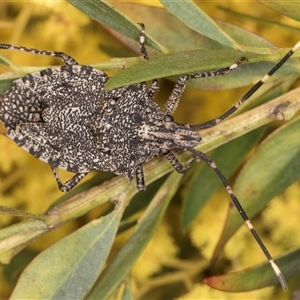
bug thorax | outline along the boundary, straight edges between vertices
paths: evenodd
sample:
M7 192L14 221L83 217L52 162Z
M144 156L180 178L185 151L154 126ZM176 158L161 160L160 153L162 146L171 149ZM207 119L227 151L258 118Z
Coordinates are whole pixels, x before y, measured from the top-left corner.
M141 126L140 125L139 136L140 138L145 141L153 142L160 148L162 153L169 150L176 149L184 150L192 148L196 146L200 142L201 138L197 131L191 129L188 124L182 124L174 122L173 117L169 115L165 115L162 120L151 120L143 122Z

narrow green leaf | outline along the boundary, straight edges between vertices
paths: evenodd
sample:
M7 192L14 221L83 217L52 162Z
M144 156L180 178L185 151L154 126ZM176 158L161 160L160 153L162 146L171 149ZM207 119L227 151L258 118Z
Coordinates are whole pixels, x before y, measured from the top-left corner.
M131 20L106 1L84 0L86 1L76 0L68 0L69 3L73 5L77 8L82 11L93 19L99 22L125 36L136 41L138 41L141 29L139 25ZM147 35L146 44L153 47L158 50L162 52L168 52L168 50L161 45L151 37L152 36Z
M115 293L111 294L109 298L112 299L129 300L133 300L134 298L132 293L130 276L128 275L121 283L118 287L114 292Z
M120 299L123 300L134 300L134 299L131 288L130 289L130 285L127 284L125 287Z
M300 177L300 141L299 136L300 118L297 119L282 126L268 137L243 168L239 175L233 188L243 207L247 214L250 218L262 210L265 205L273 198L280 193L292 183ZM243 223L242 219L239 213L235 209L229 211L229 216L224 228L223 234L213 256L217 256L227 241Z
M12 286L15 286L17 282L18 278L15 274L20 274L39 252L37 249L32 249L34 248L27 247L17 254L12 258L9 264L5 265L1 265L1 268L2 280L4 279L6 281L1 281L5 284L4 282L8 283Z
M129 218L137 214L137 212L141 211L141 210L146 208L154 197L158 190L160 188L167 177L168 176L163 176L165 177L160 178L147 186L147 190L142 193L138 193L130 200L130 204L126 209L123 215L123 220L128 221Z
M300 2L298 1L276 1L262 0L258 0L260 3L277 12L282 15L284 15L298 21L300 21Z
M8 67L14 67L14 64L7 59L1 55L0 56L0 64L2 64Z
M268 262L249 269L220 276L215 276L204 279L204 283L216 289L227 292L240 292L249 291L266 287L272 285L278 284L278 280L273 270ZM300 257L300 248L298 248L276 259L276 262L283 273L286 279L287 279L298 273L299 273Z
M159 190L139 222L133 235L128 239L126 243L116 255L111 262L99 277L94 287L88 295L86 299L106 299L116 288L130 270L133 264L138 258L155 232L171 199L177 190L180 181L183 176L173 171L169 176Z
M161 0L161 2L168 11L174 15L185 24L196 31L203 35L208 37L224 45L238 50L241 46L237 43L228 35L207 15L197 6L190 0L180 1Z
M257 35L252 32L228 22L217 20L216 22L219 27L220 28L229 35L236 41L240 44L243 45L250 47L265 48L274 47L274 45L267 40L258 35Z
M280 22L280 18L278 19L272 18L274 19L267 19L262 16L257 17L251 13L251 10L248 15L248 13L241 13L237 11L226 8L228 7L218 5L218 9L224 11L226 14L236 18L242 19L245 21L244 22L249 20L258 25L261 24L283 29L287 30L291 32L299 33L300 31L299 27L291 26L286 23L284 23ZM238 40L237 40L239 43L244 44ZM222 27L225 32L226 30Z
M50 230L46 223L41 220L34 220L26 220L20 223L13 225L7 227L0 230L0 262L5 264L10 262L11 258L13 257L27 245L33 240Z
M65 299L66 295L70 299L83 299L88 292L98 276L106 260L118 227L120 218L120 214L115 210L107 216L94 220L70 235L60 240L51 246L35 258L22 274L10 299Z
M275 50L271 48L263 51L267 54L259 54L247 52L228 50L191 50L163 55L158 56L142 62L120 72L110 79L105 86L106 89L111 89L144 81L151 80L155 78L162 78L170 76L195 73L205 70L211 70L226 67L231 65L243 56L247 58L249 62L244 62L241 67L226 76L222 76L211 78L202 81L204 88L208 81L212 81L214 85L218 87L223 81L232 80L230 87L245 85L253 82L253 77L259 74L258 79L271 69L274 64L263 65L257 64L257 62L266 61L277 61L290 50L285 49ZM283 67L279 72L285 72L289 74L294 73L299 73L299 67L291 62ZM294 57L300 56L298 50ZM200 78L194 82L201 82ZM262 69L258 69L261 65ZM226 87L225 83L223 86Z
M40 219L44 219L41 216L28 213L14 208L8 207L7 207L0 205L0 215L8 215L22 217L27 218Z
M186 230L196 217L200 211L210 198L222 184L220 180L210 168L202 164L200 167L198 172L195 172L186 187L187 192L184 198L181 214L181 223L184 230ZM255 144L260 136L263 129L258 129L217 148L210 157L217 163L217 165L227 179L233 174L244 160L246 156Z

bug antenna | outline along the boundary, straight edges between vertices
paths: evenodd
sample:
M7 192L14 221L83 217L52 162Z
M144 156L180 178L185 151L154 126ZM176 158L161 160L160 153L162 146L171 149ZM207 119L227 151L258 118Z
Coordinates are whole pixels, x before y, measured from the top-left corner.
M245 223L259 245L268 260L276 275L283 289L287 291L287 284L283 275L281 271L275 262L261 239L256 231L239 201L234 194L231 187L229 183L223 174L217 166L213 159L204 153L193 148L188 150L195 156L206 163L217 175L223 184L227 191L233 203L242 217Z

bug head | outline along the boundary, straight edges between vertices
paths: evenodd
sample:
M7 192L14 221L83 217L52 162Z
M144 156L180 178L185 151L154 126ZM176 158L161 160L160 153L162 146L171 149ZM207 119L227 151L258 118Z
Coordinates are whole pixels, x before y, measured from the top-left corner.
M162 120L153 124L144 125L143 136L146 139L154 141L160 148L162 153L166 152L173 149L179 149L184 150L192 148L196 146L200 142L201 138L197 131L191 128L188 124L184 124L176 123L171 115L165 115Z

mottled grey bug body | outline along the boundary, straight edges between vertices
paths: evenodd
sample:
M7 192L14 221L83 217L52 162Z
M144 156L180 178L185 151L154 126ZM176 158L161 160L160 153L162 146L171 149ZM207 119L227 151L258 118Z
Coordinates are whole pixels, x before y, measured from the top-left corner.
M130 180L142 172L142 164L161 153L162 149L177 148L183 149L193 147L200 142L200 135L186 125L177 124L164 117L157 104L150 99L146 83L135 84L110 91L104 90L104 84L109 78L105 73L87 66L75 65L68 65L62 67L45 70L25 76L13 82L13 86L4 95L0 108L0 117L3 121L7 129L7 135L21 147L39 159L50 164L54 170L58 168L77 173L81 176L93 170L109 171L126 177ZM64 192L73 187L69 184L59 185ZM143 180L137 184L140 190L144 189ZM78 184L73 180L71 184Z
M61 52L54 52L4 44L0 44L0 49L8 49L58 57L62 59L66 66L45 70L25 76L13 82L13 86L5 93L0 104L0 117L7 129L7 135L21 147L36 157L48 163L52 168L60 190L67 192L72 188L88 173L93 170L108 171L125 176L130 180L136 177L138 190L143 191L145 187L142 165L162 153L179 173L184 173L194 159L201 159L214 170L222 182L238 211L269 261L283 288L288 289L284 277L252 225L249 219L224 176L210 157L194 148L201 140L198 130L214 126L230 115L258 89L274 73L279 69L300 46L299 41L283 58L234 105L222 115L217 118L198 125L181 124L174 122L172 115L178 104L188 79L225 75L238 67L246 58L242 58L231 66L212 71L184 75L179 78L162 112L153 99L158 89L158 82L154 79L149 89L144 82L108 91L103 88L109 77L104 73L88 66L79 65L73 58ZM173 150L190 151L193 155L185 166L178 161ZM56 169L63 169L78 173L63 185ZM142 30L140 36L140 51L145 59L149 59L144 44L144 27L141 23Z

